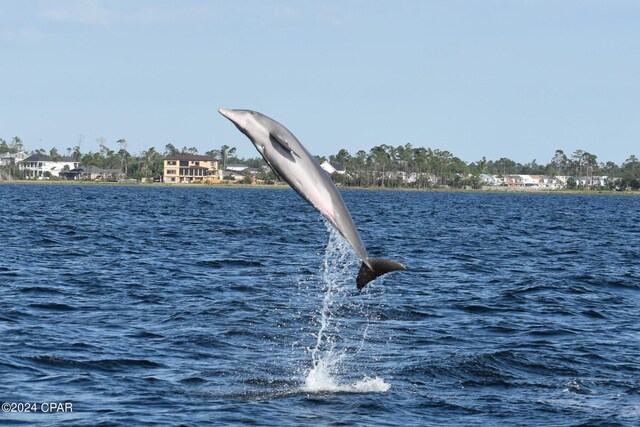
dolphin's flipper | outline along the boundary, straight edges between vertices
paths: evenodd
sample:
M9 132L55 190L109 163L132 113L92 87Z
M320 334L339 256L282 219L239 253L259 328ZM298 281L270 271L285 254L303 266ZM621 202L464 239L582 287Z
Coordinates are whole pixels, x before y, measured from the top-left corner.
M362 264L357 276L356 282L358 290L364 288L367 283L384 274L393 271L406 269L403 264L390 260L375 258L368 258L367 260L371 267L371 269L364 261Z
M287 141L283 138L272 132L272 133L269 134L271 141L276 143L280 145L283 149L292 154L293 154L299 158L300 158L300 155L293 150Z

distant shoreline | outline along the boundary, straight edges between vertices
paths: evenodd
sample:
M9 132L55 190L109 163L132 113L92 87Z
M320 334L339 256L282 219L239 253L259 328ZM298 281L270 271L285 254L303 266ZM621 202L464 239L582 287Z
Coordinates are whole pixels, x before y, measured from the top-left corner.
M124 182L67 181L14 180L2 180L0 185L36 185L89 186L120 187L147 187L170 188L186 188L190 189L201 188L242 189L292 189L288 184L241 184L237 183L231 184L191 184ZM640 196L640 191L625 191L621 192L606 190L569 190L565 189L545 190L528 190L499 188L493 189L489 188L479 189L435 188L427 188L419 189L407 187L358 187L338 186L339 190L352 191L387 191L410 192L454 193L503 194L562 194L585 195L601 195Z

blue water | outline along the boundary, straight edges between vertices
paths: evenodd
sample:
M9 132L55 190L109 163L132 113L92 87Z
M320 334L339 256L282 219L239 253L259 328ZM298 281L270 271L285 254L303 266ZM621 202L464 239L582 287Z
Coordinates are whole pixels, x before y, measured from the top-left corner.
M0 424L9 425L475 425L637 425L640 421L640 198L590 195L445 193L348 191L342 193L371 255L403 261L409 269L388 274L367 286L361 295L355 289L358 259L324 221L291 190L30 185L0 185L0 401L5 402L71 402L74 412L1 413Z

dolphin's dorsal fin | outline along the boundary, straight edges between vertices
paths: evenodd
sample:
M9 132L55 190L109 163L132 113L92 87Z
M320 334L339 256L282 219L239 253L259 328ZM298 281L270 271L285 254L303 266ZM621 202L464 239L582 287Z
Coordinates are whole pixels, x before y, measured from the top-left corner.
M276 134L272 132L269 135L272 142L277 144L279 145L285 150L293 154L299 158L300 158L300 155L293 150L285 139L280 137Z

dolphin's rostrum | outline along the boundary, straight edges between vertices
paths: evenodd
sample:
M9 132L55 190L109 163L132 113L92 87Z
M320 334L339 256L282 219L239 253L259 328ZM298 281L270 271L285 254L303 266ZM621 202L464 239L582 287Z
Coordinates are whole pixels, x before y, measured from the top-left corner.
M369 257L351 217L334 183L310 153L306 150L289 130L274 120L260 113L249 110L230 110L220 108L219 112L233 123L243 133L249 138L269 166L295 190L327 219L350 244L363 262L356 279L357 288L361 290L367 283L388 272L405 269L404 265L390 260Z

